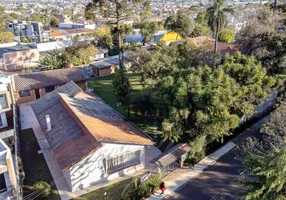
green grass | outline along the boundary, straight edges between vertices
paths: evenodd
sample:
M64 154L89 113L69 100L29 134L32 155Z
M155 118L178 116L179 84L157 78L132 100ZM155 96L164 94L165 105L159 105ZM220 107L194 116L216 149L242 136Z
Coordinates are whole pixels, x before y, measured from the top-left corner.
M21 157L24 169L25 175L23 191L24 189L24 196L28 195L29 193L33 192L33 184L39 181L44 181L48 183L54 182L53 181L53 179L51 175L48 167L44 158L43 154L37 154L40 149L36 138L32 129L28 129L21 131L20 135L21 153ZM56 188L57 187L53 185L51 193L49 197L43 198L40 199L55 200L59 200L61 199Z
M92 88L97 95L99 96L107 103L117 111L123 115L123 116L128 117L128 113L126 109L122 106L118 107L117 105L117 101L113 89L112 81L114 77L114 74L104 77L99 77L89 81L89 88ZM137 116L131 116L131 121L146 133L152 137L154 137L154 134L158 135L158 139L160 137L161 131L161 121L157 121L158 126L154 124L154 119L150 119L150 116L149 118ZM133 73L126 73L133 91L131 98L135 98L137 95L145 93L144 92L143 87L140 82L140 77L137 75Z
M122 181L111 185L97 190L84 195L79 197L75 198L75 200L102 200L106 199L111 200L119 200L123 198L126 191L127 192L129 191L127 190L132 183L133 183L133 178L125 180ZM106 197L105 195L106 192ZM107 198L104 198L105 197Z

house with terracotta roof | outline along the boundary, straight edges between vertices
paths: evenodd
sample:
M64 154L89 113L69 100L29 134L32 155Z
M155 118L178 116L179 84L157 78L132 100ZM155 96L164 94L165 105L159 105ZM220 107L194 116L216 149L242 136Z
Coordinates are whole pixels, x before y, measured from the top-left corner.
M60 69L54 70L44 71L33 73L21 74L17 74L12 76L12 84L13 84L15 100L17 105L24 103L35 101L37 99L54 90L58 87L70 81L74 81L78 86L84 90L86 90L86 81L90 78L87 73L83 68L68 68L64 69Z
M65 35L60 32L52 32L51 35L55 40L66 40L66 35Z
M146 148L150 147L153 143L145 134L123 118L123 117L101 99L93 94L83 91L79 86L72 81L64 85L49 93L32 103L31 106L41 128L46 140L46 150L51 150L52 153L64 178L67 182L71 191L81 190L89 186L108 181L117 177L142 170L146 167Z
M214 51L214 46L215 40L207 36L198 36L200 37L187 38L187 42L189 42L196 46L205 48L212 52ZM237 45L229 43L221 42L217 42L217 54L222 55L220 56L225 56L226 54L233 55L238 51L239 51L239 47Z

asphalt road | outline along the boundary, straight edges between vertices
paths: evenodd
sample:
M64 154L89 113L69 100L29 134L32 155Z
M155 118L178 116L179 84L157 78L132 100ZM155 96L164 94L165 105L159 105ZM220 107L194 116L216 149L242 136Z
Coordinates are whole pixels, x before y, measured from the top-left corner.
M234 149L222 157L213 165L206 170L198 177L190 180L190 182L174 193L166 199L195 200L207 200L211 199L222 192L231 194L235 191L227 191L227 186L234 180L239 177L240 173L243 172L243 167L237 156L239 153L239 149ZM239 188L237 188L238 193Z
M172 200L232 200L239 199L241 193L244 189L242 185L238 183L237 179L243 179L244 175L243 176L244 169L242 164L239 158L241 158L242 152L236 147L225 155L220 158L215 164L211 166L201 174L197 177L192 179L185 185L178 190L179 191L174 192L169 196L165 199ZM247 137L259 135L259 130L262 124L269 118L267 117L261 120L253 126L242 133L231 141L235 143L239 146Z

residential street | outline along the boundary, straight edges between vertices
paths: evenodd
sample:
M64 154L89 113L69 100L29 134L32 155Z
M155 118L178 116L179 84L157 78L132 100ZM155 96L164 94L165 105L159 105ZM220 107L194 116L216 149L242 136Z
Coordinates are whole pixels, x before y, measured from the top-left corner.
M230 151L230 152L223 156L214 164L197 177L192 179L184 186L177 191L173 193L165 199L192 200L205 200L230 199L228 200L239 199L240 194L243 190L243 186L236 183L235 180L242 177L240 174L243 173L244 170L242 165L238 158L241 152L237 147ZM269 118L267 117L258 122L250 128L245 131L231 141L238 145L249 136L257 134L260 127Z

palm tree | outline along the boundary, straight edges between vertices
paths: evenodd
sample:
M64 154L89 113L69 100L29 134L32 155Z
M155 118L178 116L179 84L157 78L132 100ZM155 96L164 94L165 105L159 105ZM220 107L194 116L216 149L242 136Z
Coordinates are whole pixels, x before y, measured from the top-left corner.
M211 30L213 31L215 39L214 53L216 53L217 49L217 45L218 37L219 32L226 26L227 22L227 17L225 13L227 11L228 11L227 9L223 8L223 0L214 0L214 5L208 8L207 11L206 17L207 19L207 23Z

